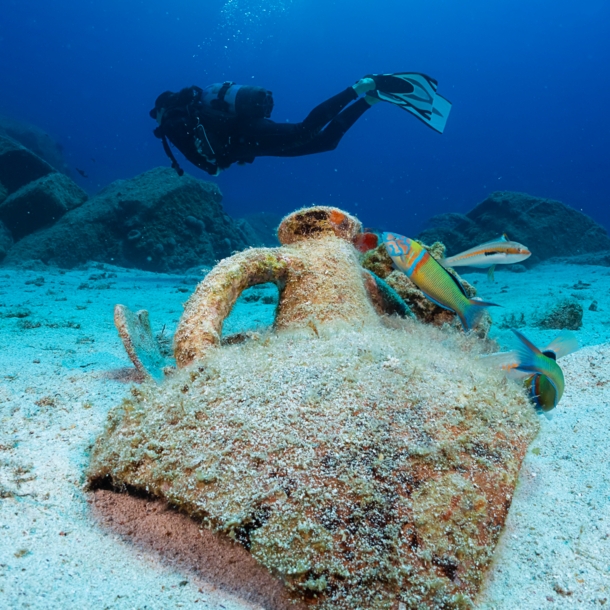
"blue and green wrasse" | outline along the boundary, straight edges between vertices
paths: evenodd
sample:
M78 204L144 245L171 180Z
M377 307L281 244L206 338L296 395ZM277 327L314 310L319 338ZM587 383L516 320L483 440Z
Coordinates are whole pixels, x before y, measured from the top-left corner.
M509 377L516 379L522 379L531 400L538 412L547 413L556 407L562 396L565 385L563 373L556 360L578 349L579 345L576 336L569 331L564 331L545 348L541 351L519 331L512 329L521 343L518 349L485 356L484 359L490 363L501 367Z
M401 235L390 233L384 233L382 239L388 253L397 268L406 274L409 278L423 293L430 300L441 307L453 311L459 318L466 332L475 326L483 313L485 308L496 304L468 298L461 283L435 260L422 245L415 241Z
M488 274L488 278L493 282L493 273L496 265L501 264L512 264L520 262L527 259L531 254L528 248L520 243L509 240L505 233L501 237L479 245L453 256L440 260L440 264L446 267L468 266L480 268L485 268L489 267Z

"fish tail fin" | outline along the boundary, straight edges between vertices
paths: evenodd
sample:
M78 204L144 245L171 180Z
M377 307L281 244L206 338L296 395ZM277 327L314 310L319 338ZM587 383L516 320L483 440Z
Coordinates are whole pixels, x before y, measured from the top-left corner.
M551 351L555 353L556 358L561 358L579 349L579 341L575 334L568 330L564 330L546 347L544 351Z
M493 265L489 267L487 274L488 281L493 283L495 280L494 273L496 265Z
M500 305L490 302L474 299L469 299L469 302L464 311L458 314L459 317L465 331L468 332L478 324L485 311L486 308L494 306L500 306Z

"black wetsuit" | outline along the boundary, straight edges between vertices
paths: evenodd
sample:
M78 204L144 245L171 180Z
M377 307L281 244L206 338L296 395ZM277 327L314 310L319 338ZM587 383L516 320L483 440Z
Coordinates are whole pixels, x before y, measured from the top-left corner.
M329 151L335 149L344 134L370 106L364 98L360 99L352 87L348 88L315 107L301 123L278 123L266 118L255 119L224 115L217 112L211 112L202 105L191 107L188 113L171 111L163 115L163 120L154 134L161 138L165 136L182 152L189 161L212 175L217 174L219 169L225 169L234 163L252 163L257 156L293 157ZM181 172L167 145L165 149L172 160L174 168ZM193 89L183 90L178 95ZM153 109L151 116L156 117Z

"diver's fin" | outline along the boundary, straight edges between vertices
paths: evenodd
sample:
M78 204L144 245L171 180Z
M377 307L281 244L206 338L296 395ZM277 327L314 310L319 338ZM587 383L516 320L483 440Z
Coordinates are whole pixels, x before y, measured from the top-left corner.
M425 74L417 73L405 73L384 74L372 75L377 89L366 94L396 105L411 113L437 132L443 133L451 108L451 103L436 93L438 82Z
M493 265L488 268L487 275L488 281L493 283L495 280L494 273L496 265Z

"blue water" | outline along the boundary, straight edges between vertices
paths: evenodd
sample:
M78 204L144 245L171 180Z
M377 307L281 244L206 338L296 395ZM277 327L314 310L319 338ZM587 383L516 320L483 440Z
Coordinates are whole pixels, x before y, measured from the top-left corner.
M42 126L63 145L68 164L86 170L90 179L73 176L91 194L117 178L127 178L168 161L152 131L156 123L147 115L160 91L227 80L264 86L274 91L274 120L300 121L314 106L369 73L408 70L428 73L439 81L439 92L454 103L445 134L438 135L408 114L389 104L377 104L347 133L336 152L292 159L258 158L252 166L232 167L218 178L226 209L233 217L264 209L282 214L312 202L337 205L357 214L367 225L413 235L432 214L449 211L466 212L493 190L515 190L564 201L610 227L607 184L610 132L609 38L610 4L607 0L429 0L423 3L406 0L198 0L150 1L4 0L0 22L0 112ZM211 178L177 155L184 168L200 178Z

